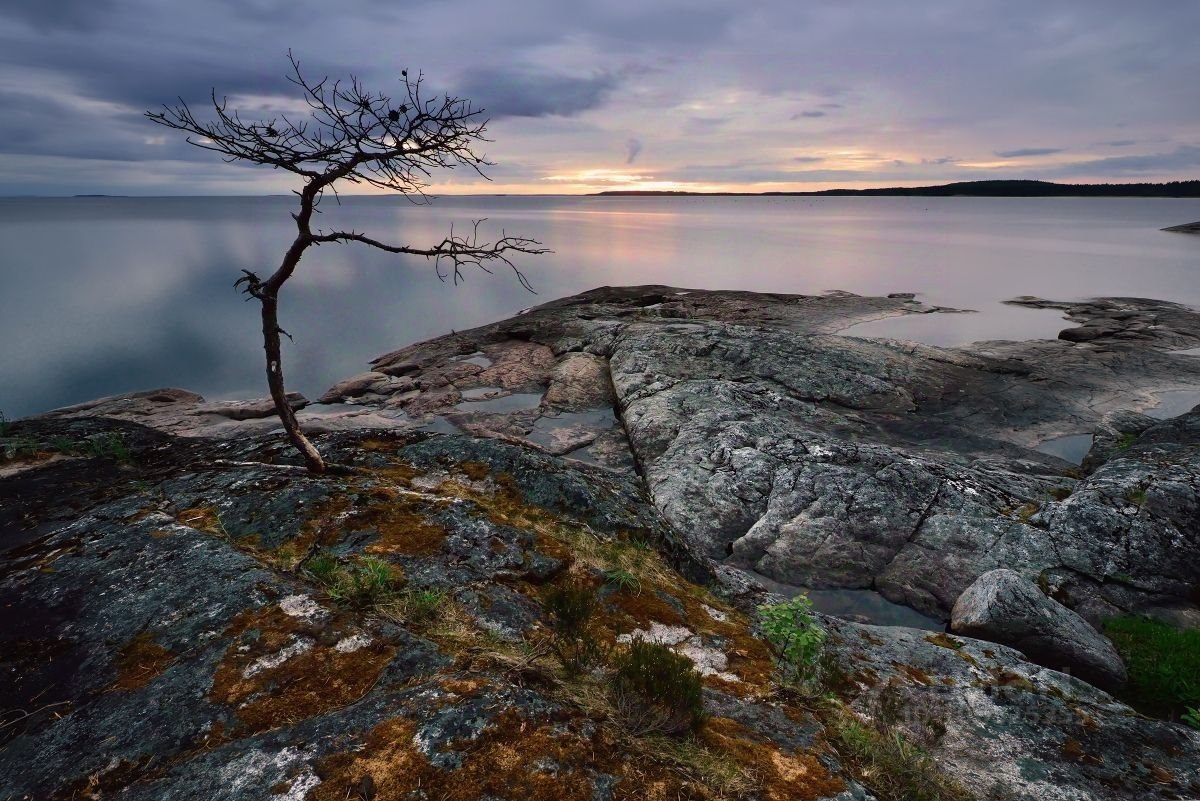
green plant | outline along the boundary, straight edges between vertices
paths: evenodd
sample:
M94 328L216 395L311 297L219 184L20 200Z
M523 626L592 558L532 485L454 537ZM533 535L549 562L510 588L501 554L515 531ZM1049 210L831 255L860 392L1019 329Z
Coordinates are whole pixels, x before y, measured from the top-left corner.
M819 685L819 672L820 660L827 633L814 616L811 600L803 593L786 602L761 606L758 610L761 630L766 638L775 648L780 658L780 669L785 683L806 691L815 690Z
M305 572L321 584L330 598L338 603L355 608L366 608L378 606L394 597L397 591L397 582L390 564L380 558L367 556L344 566L333 556L327 552L321 552L310 558L305 564Z
M626 590L631 591L638 595L641 591L641 583L637 576L631 572L622 568L614 568L604 572L604 577L607 584L614 587L619 590Z
M31 437L10 437L0 442L0 457L6 460L14 460L33 456L42 451L41 443Z
M1117 439L1114 445L1117 450L1122 451L1127 450L1135 444L1138 438L1137 434L1131 433L1123 433Z
M1106 621L1104 628L1125 662L1130 677L1124 696L1134 705L1150 712L1167 715L1185 714L1187 709L1200 705L1200 631L1179 629L1145 617L1118 617Z
M1146 490L1142 487L1137 489L1128 491L1125 497L1130 504L1140 507L1144 505L1147 501L1148 497Z
M1192 707L1188 707L1181 717L1181 720L1193 728L1200 729L1200 708Z
M409 622L420 623L426 623L432 620L448 601L448 596L444 591L429 589L422 589L407 592L402 594L402 600L407 613L406 618Z
M701 728L705 719L702 681L691 660L662 644L635 637L626 648L614 657L614 672L610 681L616 708L625 727L636 736L655 734L678 735Z
M897 728L883 724L871 725L861 720L847 708L837 705L826 716L826 728L841 757L852 766L856 774L880 801L963 801L970 797L963 789L941 772L936 763L926 751L908 738Z
M577 675L598 662L604 654L595 634L593 620L597 606L596 589L590 585L579 583L568 583L550 588L543 596L543 603L549 618L550 628L553 634L550 644L551 649L568 675Z
M116 432L104 432L87 436L80 445L80 449L84 455L96 458L110 458L122 462L128 462L132 456L123 434Z

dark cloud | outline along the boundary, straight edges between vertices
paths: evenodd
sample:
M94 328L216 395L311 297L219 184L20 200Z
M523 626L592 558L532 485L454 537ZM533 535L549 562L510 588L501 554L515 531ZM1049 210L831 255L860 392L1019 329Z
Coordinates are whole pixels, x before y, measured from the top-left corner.
M295 90L285 80L287 48L295 49L310 76L358 74L370 88L394 92L400 68L424 69L431 92L447 88L484 106L495 121L490 157L524 165L515 175L531 185L546 175L591 167L632 131L654 131L655 173L707 161L715 152L744 154L752 166L703 174L733 181L773 174L781 181L842 180L826 171L801 173L775 170L790 147L809 152L876 154L857 175L893 182L900 171L969 175L971 170L919 154L952 151L962 155L1047 156L1045 168L1102 180L1107 175L1198 177L1200 169L1175 151L1064 165L1054 155L1102 147L1160 149L1195 143L1195 83L1200 57L1191 32L1200 28L1200 3L1175 3L1170 14L1150 14L1126 0L987 0L958 4L927 0L811 4L766 0L737 5L720 0L584 0L568 4L547 0L388 0L343 0L335 10L314 0L212 0L190 4L135 0L0 0L0 193L44 185L48 191L200 190L213 159L139 118L140 112L181 96L197 107L206 103L211 87L255 108L290 102ZM1011 148L1012 142L1055 142L1056 148ZM798 127L787 118L804 119L822 123Z
M626 164L633 164L643 150L643 143L637 138L629 138L626 143L626 151L627 153Z
M38 30L90 30L114 12L115 0L6 0L0 11L0 20L9 19L24 23Z
M459 93L484 109L491 118L516 117L571 116L601 105L617 84L615 76L610 73L600 73L584 78L544 71L528 67L494 68L476 67L468 70L463 74L458 84Z
M957 160L955 157L947 156L932 159L924 158L921 159L921 164L926 165L935 165L935 166L955 163Z
M1059 176L1105 176L1120 177L1144 175L1166 175L1168 180L1195 174L1200 167L1200 146L1182 146L1171 152L1165 153L1107 157L1063 166L1054 170L1053 174Z
M792 161L798 163L816 163L824 160L823 157L813 156L797 156L792 158Z
M1048 155L1064 152L1062 148L1045 148L1032 147L1001 151L996 151L995 155L1001 158L1013 158Z

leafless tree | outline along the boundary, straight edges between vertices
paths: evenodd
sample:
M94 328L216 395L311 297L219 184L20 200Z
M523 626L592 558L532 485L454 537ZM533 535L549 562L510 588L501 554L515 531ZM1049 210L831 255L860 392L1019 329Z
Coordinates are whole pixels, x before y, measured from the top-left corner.
M474 149L485 141L486 117L467 100L448 95L425 98L422 76L401 72L402 96L398 102L384 94L369 92L354 75L348 81L310 80L303 76L298 61L289 50L290 80L301 91L309 109L300 119L283 115L267 120L246 121L212 90L212 113L206 120L198 117L181 97L177 105L165 105L161 111L145 113L153 122L188 133L187 142L223 155L226 162L248 162L291 172L303 179L298 211L292 213L298 232L279 265L266 279L249 270L234 284L260 303L268 385L277 411L290 440L311 472L322 473L327 469L322 456L301 430L286 395L281 355L281 335L290 336L278 324L279 293L309 247L329 243L356 242L392 253L421 256L433 261L439 279L459 282L464 267L508 266L527 290L529 283L510 257L515 254L537 254L549 252L533 239L503 233L494 241L481 240L477 220L464 232L453 231L433 246L422 247L385 243L357 231L313 229L313 217L326 190L336 194L339 181L396 191L417 202L428 202L425 192L433 170L467 167L482 175L490 163Z

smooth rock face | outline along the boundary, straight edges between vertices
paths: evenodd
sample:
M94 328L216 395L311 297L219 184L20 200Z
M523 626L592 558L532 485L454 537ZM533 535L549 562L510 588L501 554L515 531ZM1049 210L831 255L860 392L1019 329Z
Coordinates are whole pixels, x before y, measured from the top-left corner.
M1033 662L1077 676L1094 685L1111 691L1120 689L1128 679L1125 668L1114 646L1077 614L1042 593L1035 584L1012 570L996 569L983 574L957 599L952 611L951 630L959 634L1002 644L1017 649Z

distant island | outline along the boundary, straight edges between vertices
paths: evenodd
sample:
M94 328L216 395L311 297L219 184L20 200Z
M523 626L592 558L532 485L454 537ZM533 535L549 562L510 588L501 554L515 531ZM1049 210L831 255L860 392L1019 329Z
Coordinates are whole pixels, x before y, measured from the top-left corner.
M951 183L933 186L856 189L835 189L816 191L720 192L621 190L603 191L595 194L606 196L917 196L934 197L957 196L1020 197L1200 197L1200 180L1176 181L1161 183L1094 184L1063 184L1034 180L982 180Z

